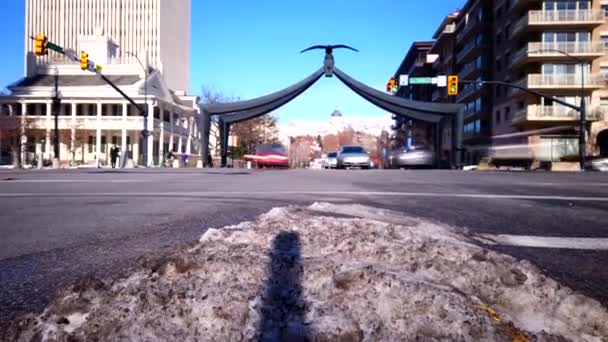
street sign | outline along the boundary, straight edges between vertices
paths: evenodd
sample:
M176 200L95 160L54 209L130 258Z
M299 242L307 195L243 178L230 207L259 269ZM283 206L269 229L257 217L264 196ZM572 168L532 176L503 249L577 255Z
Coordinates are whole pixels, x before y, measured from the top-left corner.
M412 84L432 84L432 77L413 77L409 78L409 83Z
M447 85L447 76L445 75L439 75L441 76L437 76L437 86L440 87L446 87Z
M409 76L407 75L400 75L399 80L399 85L402 86L408 86L409 84Z

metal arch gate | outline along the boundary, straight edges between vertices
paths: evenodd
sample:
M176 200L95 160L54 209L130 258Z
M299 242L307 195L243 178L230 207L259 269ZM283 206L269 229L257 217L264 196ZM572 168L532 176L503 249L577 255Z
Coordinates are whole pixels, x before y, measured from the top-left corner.
M324 66L303 80L283 90L264 96L249 100L227 103L200 104L201 112L199 125L201 146L200 152L203 165L208 167L209 139L211 124L211 116L219 116L219 120L221 155L221 163L224 168L227 163L227 149L230 127L235 123L248 120L269 113L286 104L304 92L324 75L329 78L334 75L348 87L356 93L371 103L393 114L402 116L435 124L435 127L442 127L449 120L452 125L452 139L451 158L452 167L462 168L462 145L464 118L463 106L459 104L451 104L415 101L397 97L390 95L361 83L335 67L331 50L326 52ZM440 146L440 139L436 139L435 144Z

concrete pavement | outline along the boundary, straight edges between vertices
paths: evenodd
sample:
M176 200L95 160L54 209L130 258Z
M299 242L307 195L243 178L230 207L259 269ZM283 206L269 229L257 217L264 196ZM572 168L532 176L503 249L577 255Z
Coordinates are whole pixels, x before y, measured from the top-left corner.
M472 234L508 235L564 238L559 242L568 244L574 238L608 239L608 175L597 173L532 173L384 170L352 171L300 170L276 171L197 169L95 170L0 171L0 285L0 320L9 319L30 311L41 310L60 288L86 278L115 275L137 264L138 259L147 255L160 256L169 253L178 245L195 241L209 227L219 227L251 219L273 207L294 204L309 204L313 202L357 203L400 211L458 227ZM608 251L597 246L590 249L542 248L499 243L488 247L531 261L557 280L601 301L608 307L608 291L604 285L608 280Z

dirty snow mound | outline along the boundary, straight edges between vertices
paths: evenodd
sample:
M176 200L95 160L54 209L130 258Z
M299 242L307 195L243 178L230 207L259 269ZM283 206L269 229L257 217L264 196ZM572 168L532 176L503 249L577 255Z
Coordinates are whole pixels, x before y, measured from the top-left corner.
M177 340L183 341L210 340L226 341L241 340L395 341L402 340L520 341L606 341L608 334L608 312L596 301L578 294L541 274L534 266L471 244L454 229L397 213L363 206L316 203L309 207L276 208L253 221L223 229L209 229L194 248L179 251L173 256L143 269L124 279L89 284L68 290L40 315L17 322L1 335L0 339L28 341L40 337L44 340ZM328 214L342 214L350 217L336 217Z

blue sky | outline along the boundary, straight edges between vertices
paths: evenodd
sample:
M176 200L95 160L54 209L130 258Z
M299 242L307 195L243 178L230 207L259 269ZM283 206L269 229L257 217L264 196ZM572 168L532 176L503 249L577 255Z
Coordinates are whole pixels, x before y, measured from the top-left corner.
M300 50L315 44L346 44L359 49L358 53L347 50L334 51L337 66L357 79L379 89L383 89L387 79L394 73L413 41L429 39L444 17L462 5L463 0L260 0L218 1L192 0L191 94L200 94L202 86L243 99L252 98L279 90L304 78L322 65L323 54L321 50L300 54ZM335 78L323 78L308 91L276 112L283 124L289 121L326 121L333 110L339 108L348 117L375 117L387 114L354 94ZM0 85L5 86L23 76L24 0L1 0L0 5L0 20L4 29L0 33L3 49L0 71Z

